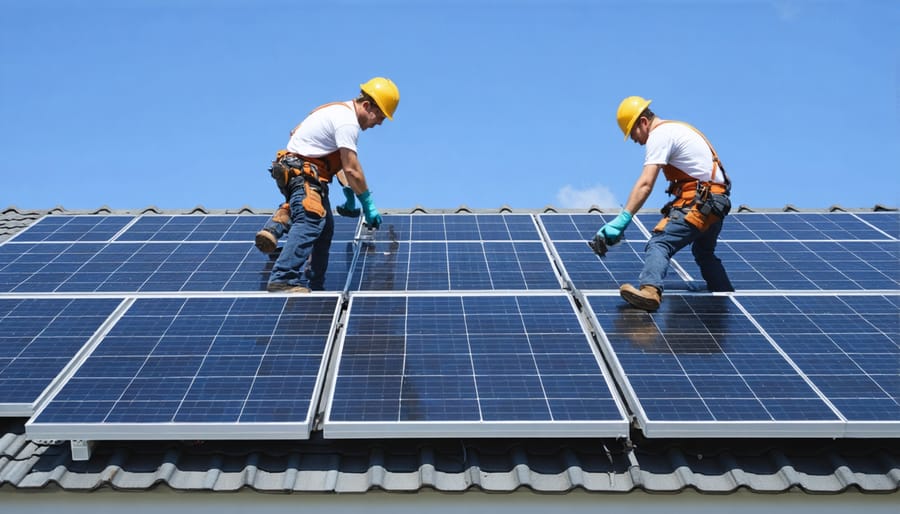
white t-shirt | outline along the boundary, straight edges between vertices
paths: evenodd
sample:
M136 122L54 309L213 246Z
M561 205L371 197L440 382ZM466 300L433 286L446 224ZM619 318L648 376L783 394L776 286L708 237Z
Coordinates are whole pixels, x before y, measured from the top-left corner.
M286 148L290 152L309 157L321 157L331 153L342 147L357 152L357 140L361 130L352 101L332 104L314 111L299 125L291 136Z
M709 146L703 138L690 127L680 123L669 122L658 126L650 132L646 145L645 164L666 165L671 165L702 182L711 180L711 176L713 168L713 157ZM723 173L717 169L714 183L724 183Z

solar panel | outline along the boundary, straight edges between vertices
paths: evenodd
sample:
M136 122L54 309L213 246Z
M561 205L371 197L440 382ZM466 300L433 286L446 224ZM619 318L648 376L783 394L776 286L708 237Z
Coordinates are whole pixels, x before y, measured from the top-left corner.
M0 416L30 416L60 375L120 303L122 299L86 299L25 298L21 299L0 299Z
M615 376L643 432L649 437L837 437L844 433L845 423L818 391L815 384L795 367L729 296L667 295L659 311L650 313L627 307L618 296L588 295L586 300L594 316L594 322L602 336L602 347Z
M432 215L386 216L381 228L372 240L363 243L350 282L350 291L416 291L521 290L559 289L561 285L533 219L526 215L468 215L454 216Z
M819 390L847 421L845 437L892 437L900 433L900 310L900 296L862 295L771 295L738 298L739 302L798 368Z
M10 239L19 242L47 242L62 241L73 242L77 241L86 242L99 242L111 240L115 235L135 218L131 216L58 215L49 215L40 219Z
M570 298L565 294L434 296L433 295L371 296L357 294L351 297L346 328L340 346L338 363L333 375L323 429L326 437L498 437L521 436L540 437L565 436L617 437L627 433L627 422L599 356L581 326Z
M134 302L60 388L57 394L25 425L29 437L48 439L234 439L267 437L306 439L312 426L321 379L339 305L338 295L312 295L294 296L270 295L257 297L138 298Z

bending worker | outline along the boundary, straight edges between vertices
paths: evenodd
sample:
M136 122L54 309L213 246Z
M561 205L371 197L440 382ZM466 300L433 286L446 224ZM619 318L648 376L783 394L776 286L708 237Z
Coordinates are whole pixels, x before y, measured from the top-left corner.
M724 218L730 210L730 182L713 147L700 131L686 123L659 119L648 107L651 101L632 95L621 102L617 112L617 122L624 135L646 148L643 170L632 190L624 208L615 219L602 226L595 237L608 245L618 243L624 231L651 193L661 169L669 183L667 193L675 197L662 208L663 218L656 226L645 248L644 263L637 288L628 283L620 286L620 296L633 306L648 311L658 310L661 301L664 281L672 256L688 244L692 245L693 256L710 291L734 291L733 287L721 262L714 252Z
M391 120L399 102L399 90L391 80L379 76L360 85L360 96L350 101L327 104L316 109L294 129L285 151L279 151L272 166L272 174L281 190L289 199L290 228L286 242L272 269L267 287L269 292L305 292L323 289L334 225L328 197L328 183L342 169L348 186L360 201L365 221L373 229L381 225L381 215L375 206L357 154L357 141L360 132L379 125L387 118Z

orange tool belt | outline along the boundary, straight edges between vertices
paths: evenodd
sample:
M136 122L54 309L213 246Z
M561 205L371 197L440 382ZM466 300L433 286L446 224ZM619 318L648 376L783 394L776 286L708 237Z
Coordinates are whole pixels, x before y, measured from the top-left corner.
M328 163L320 159L312 158L293 153L286 150L278 150L274 163L280 164L280 169L281 177L276 177L277 182L287 184L292 178L298 176L303 176L318 182L323 181L328 182L330 177L322 181L323 177L320 177L319 170L328 170Z

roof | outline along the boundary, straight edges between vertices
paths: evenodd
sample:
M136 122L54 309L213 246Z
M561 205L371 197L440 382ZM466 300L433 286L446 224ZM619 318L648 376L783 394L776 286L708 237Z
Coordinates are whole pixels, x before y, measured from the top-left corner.
M374 490L408 492L429 489L445 492L476 490L505 493L527 488L539 492L565 492L579 489L592 492L675 492L691 489L703 493L728 493L743 490L769 493L797 490L809 493L838 493L849 491L888 493L900 491L900 439L645 439L635 430L629 441L598 439L399 439L327 440L316 434L306 441L117 441L97 443L89 461L73 461L67 443L54 441L38 443L25 439L24 418L0 419L0 488L82 491L98 489L148 490L162 483L175 490L236 491L246 489L269 492L364 492ZM87 214L101 216L113 214L261 214L271 212L244 208L234 211L209 211L201 207L177 212L158 209L73 211L60 208L32 212L12 207L0 211L0 243L46 214ZM448 212L475 212L464 206ZM406 212L437 212L418 207ZM551 205L540 212L558 212ZM872 210L897 210L876 205ZM788 205L783 211L800 211ZM757 211L742 205L743 212ZM506 206L498 212L514 212ZM827 210L851 210L835 206Z

